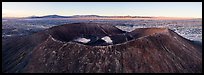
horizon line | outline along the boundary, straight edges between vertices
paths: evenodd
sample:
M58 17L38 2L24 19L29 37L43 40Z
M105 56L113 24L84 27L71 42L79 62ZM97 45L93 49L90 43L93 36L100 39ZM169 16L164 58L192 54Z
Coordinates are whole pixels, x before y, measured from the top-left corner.
M156 18L156 17L164 17L164 18L201 18L202 19L202 17L174 17L174 16L141 16L141 17L155 17ZM5 16L4 17L2 16L2 18L26 18L26 17L32 17L32 16L41 17L41 16L37 16L37 15L32 15L32 16L15 16L15 17L5 17ZM58 15L58 16L76 16L76 15L58 15L58 14L50 14L50 15ZM96 15L96 16L116 16L116 15ZM133 16L133 15L125 15L125 16ZM48 16L48 15L42 15L42 16ZM117 16L122 16L122 15L117 15ZM93 14L90 14L90 15L93 15ZM86 15L86 14L83 14ZM79 16L81 16L79 15ZM135 16L135 15L134 16ZM139 16L139 15L138 15Z

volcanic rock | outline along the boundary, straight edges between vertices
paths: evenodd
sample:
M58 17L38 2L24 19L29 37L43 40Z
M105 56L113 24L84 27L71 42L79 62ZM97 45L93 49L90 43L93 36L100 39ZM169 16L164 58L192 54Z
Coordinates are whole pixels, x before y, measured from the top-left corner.
M3 55L3 72L10 73L48 73L178 73L202 73L202 47L196 45L189 40L182 37L173 31L169 29L165 28L138 28L131 32L126 32L119 29L111 25L102 24L98 23L74 23L64 25L56 26L34 34L29 36L14 38L3 42L3 47L2 51ZM79 42L75 40L81 38ZM106 38L104 41L104 36ZM109 42L106 41L109 40Z

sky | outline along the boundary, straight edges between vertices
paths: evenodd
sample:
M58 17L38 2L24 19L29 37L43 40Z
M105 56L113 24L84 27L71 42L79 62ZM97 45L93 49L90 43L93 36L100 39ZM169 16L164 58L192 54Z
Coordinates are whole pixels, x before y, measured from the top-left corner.
M71 16L74 15L91 15L110 16L152 16L161 17L159 16L166 17L185 17L202 18L202 2L2 2L2 17L23 17L34 16L55 15Z

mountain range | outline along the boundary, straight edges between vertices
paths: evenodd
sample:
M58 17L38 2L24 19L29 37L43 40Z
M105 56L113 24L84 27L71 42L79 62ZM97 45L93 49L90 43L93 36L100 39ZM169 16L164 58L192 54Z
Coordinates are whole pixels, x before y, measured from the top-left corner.
M78 15L68 16L54 15L48 15L44 16L31 16L26 18L92 18L94 17L97 18L95 17L100 18L151 18L153 17L149 17L145 16L147 17L143 16L106 16L92 15Z

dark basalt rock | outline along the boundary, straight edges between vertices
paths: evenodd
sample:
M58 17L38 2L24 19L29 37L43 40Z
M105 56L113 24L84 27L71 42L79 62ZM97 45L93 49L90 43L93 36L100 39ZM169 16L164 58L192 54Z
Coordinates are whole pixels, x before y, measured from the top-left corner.
M176 33L171 30L164 28L142 28L136 29L131 32L126 32L122 31L115 27L110 25L106 25L98 23L73 23L75 24L70 24L53 27L44 31L36 33L32 35L13 39L4 41L2 45L3 47L2 51L3 55L3 61L2 66L3 72L10 73L19 72L28 73L178 73L202 73L202 46L199 46L188 40L182 37ZM73 40L80 37L90 39L89 43L81 43ZM113 42L111 44L102 39L100 39L105 36L109 36Z

